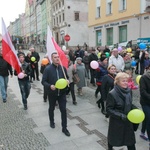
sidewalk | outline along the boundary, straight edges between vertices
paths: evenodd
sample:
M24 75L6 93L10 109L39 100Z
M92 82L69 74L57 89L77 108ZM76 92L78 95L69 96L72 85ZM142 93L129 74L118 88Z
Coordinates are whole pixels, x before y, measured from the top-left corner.
M71 96L67 99L68 125L68 129L71 134L70 138L64 135L61 130L61 125L60 112L57 106L55 112L55 120L56 128L54 129L50 128L49 124L48 111L48 102L44 103L43 100L43 88L40 81L33 81L32 86L31 93L28 100L28 111L23 110L23 107L17 79L15 76L9 79L8 96L7 103L3 103L0 98L0 150L63 150L106 150L107 146L107 136L108 122L104 119L105 117L101 114L100 110L96 105L96 100L94 96L94 89L87 87L83 89L84 96L77 96L77 106L72 105ZM136 133L136 138L137 142L136 144L137 150L148 150L148 142L142 140L139 136L140 131L138 130ZM42 52L40 55L42 60L44 55ZM119 148L121 150L123 148ZM114 149L117 150L118 148ZM126 150L126 148L123 149Z

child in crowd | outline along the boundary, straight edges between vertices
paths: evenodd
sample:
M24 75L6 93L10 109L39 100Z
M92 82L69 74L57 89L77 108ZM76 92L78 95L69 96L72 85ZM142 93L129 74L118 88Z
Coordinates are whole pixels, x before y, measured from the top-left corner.
M128 83L128 87L132 90L134 90L138 89L138 85L135 85L132 77L132 72L133 71L129 70L124 71L129 75Z

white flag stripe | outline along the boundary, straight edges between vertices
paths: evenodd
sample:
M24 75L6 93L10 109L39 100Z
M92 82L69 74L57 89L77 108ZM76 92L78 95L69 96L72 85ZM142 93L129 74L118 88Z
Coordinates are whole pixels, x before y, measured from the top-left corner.
M47 41L46 45L48 57L51 63L52 63L51 56L51 55L53 52L57 52L55 49L52 39L52 33L48 25L47 30Z
M16 58L18 62L19 65L21 66L20 62L17 56L17 53L11 41L10 36L8 33L8 30L7 29L4 21L2 17L2 39L8 44L10 48L16 56Z

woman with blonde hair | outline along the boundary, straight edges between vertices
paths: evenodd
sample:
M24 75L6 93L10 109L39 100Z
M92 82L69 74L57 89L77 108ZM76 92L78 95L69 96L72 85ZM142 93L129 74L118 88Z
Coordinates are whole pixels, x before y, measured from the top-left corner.
M128 150L136 150L135 146L136 140L135 142L135 137L133 125L127 118L127 113L128 115L129 111L133 109L131 94L131 89L128 88L128 80L129 76L127 73L119 72L115 78L114 84L114 88L110 91L107 97L106 104L106 110L109 116L110 120L109 119L108 137L108 150L113 150L113 146L117 147L122 146L127 146Z

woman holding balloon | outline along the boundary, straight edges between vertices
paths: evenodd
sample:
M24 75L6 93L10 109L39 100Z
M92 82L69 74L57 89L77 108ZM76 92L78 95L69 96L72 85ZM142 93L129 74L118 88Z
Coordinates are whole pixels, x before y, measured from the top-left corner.
M106 110L110 118L109 122L108 135L108 150L113 150L113 146L119 147L120 146L127 146L128 150L136 150L135 146L136 140L135 142L135 137L133 125L127 118L127 115L133 107L132 102L130 89L128 87L128 78L129 78L128 74L121 72L116 75L114 83L115 84L113 90L110 91L107 97L106 104Z
M107 68L108 66L108 59L105 54L102 54L100 60L98 68L96 70L96 80L97 88L95 92L95 96L96 98L99 91L101 95L101 97L97 102L99 108L102 107L101 111L104 115L105 113L104 102L103 102L101 90L103 89L101 89L102 83L102 81L105 75L108 74Z

